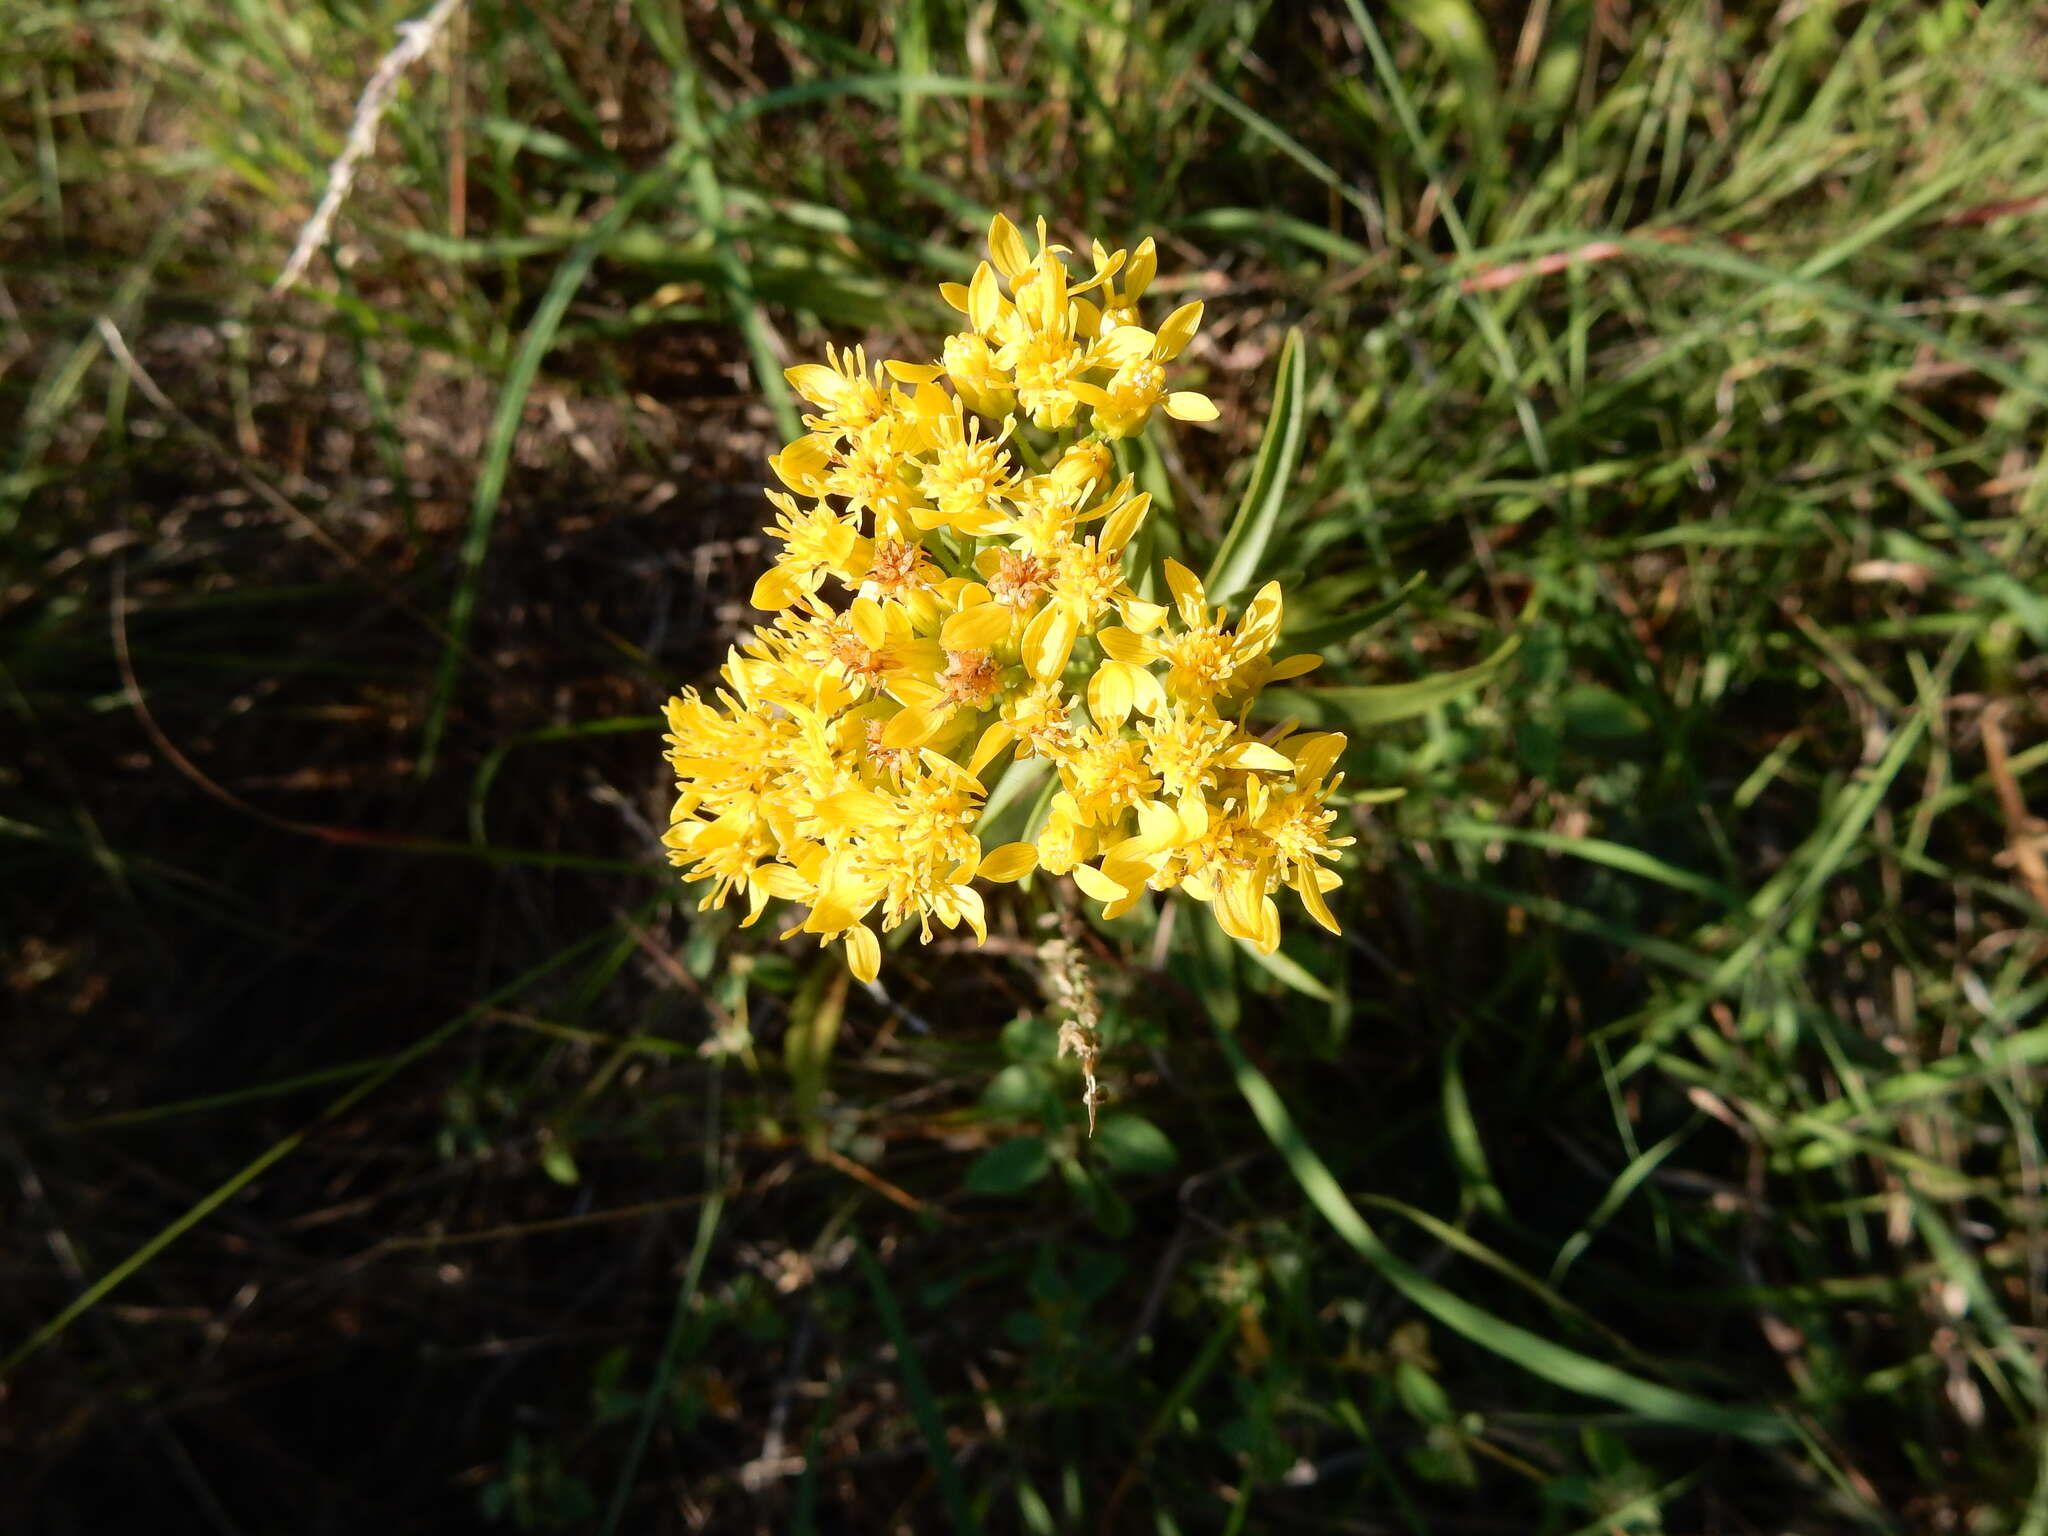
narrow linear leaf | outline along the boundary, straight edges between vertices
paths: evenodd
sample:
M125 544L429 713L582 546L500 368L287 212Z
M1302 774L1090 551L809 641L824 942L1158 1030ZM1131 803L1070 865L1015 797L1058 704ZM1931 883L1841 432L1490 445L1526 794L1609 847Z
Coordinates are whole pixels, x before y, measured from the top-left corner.
M813 966L792 1004L791 1021L784 1040L785 1061L792 1078L795 1114L814 1153L824 1150L826 1128L817 1113L832 1050L842 1019L851 972L832 955Z
M1486 684L1498 674L1521 645L1520 636L1511 637L1482 663L1405 684L1350 686L1315 689L1269 689L1260 696L1261 713L1269 717L1293 716L1309 724L1360 728L1381 725L1422 715Z
M1289 648L1299 651L1318 651L1349 640L1383 622L1403 609L1423 584L1427 573L1417 572L1391 596L1361 608L1326 619L1311 618L1298 626L1283 625L1281 639ZM1291 598L1287 616L1294 618L1297 610Z
M1300 330L1290 328L1280 353L1273 403L1245 494L1203 583L1212 602L1225 602L1251 585L1278 527L1294 472L1299 461L1306 423L1306 363Z
M296 1151L317 1128L340 1117L407 1066L438 1049L472 1021L615 932L610 925L565 948L383 1061L366 1080L343 1094L304 1127L278 1140L88 1287L66 1307L0 1360L0 1381L53 1340L195 1226L276 1163Z
M1293 991L1325 1004L1333 1002L1333 993L1327 985L1282 951L1276 950L1269 954L1262 951L1256 946L1239 940L1238 945L1252 961Z
M939 1407L920 1363L895 1296L881 1268L865 1244L856 1240L854 1254L895 1352L896 1361L915 1420L926 1443L952 1527L956 1532L971 1533L978 1529L952 1456Z
M484 563L525 405L543 359L551 349L570 304L596 260L642 202L671 186L686 173L696 158L689 146L678 146L629 184L562 260L526 330L509 369L490 426L472 500L469 523L461 549L456 589L450 608L447 640L442 650L427 713L418 768L419 778L428 778L435 764L469 627L473 619Z
M1430 1279L1386 1247L1358 1211L1324 1163L1306 1143L1273 1085L1248 1059L1229 1032L1218 1027L1217 1037L1242 1094L1306 1195L1337 1233L1413 1304L1459 1334L1530 1372L1568 1390L1613 1402L1654 1422L1731 1435L1761 1443L1790 1439L1791 1430L1778 1416L1762 1409L1725 1406L1646 1381L1543 1338L1481 1309Z

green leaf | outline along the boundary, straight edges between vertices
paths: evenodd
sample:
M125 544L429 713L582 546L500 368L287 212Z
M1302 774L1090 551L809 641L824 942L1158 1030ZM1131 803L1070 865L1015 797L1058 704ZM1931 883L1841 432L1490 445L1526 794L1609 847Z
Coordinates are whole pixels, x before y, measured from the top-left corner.
M1049 1170L1049 1157L1044 1137L1030 1136L1004 1142L988 1149L970 1166L965 1177L965 1187L972 1193L984 1195L1004 1195L1015 1194L1038 1183Z
M1451 1423L1455 1417L1455 1411L1445 1390L1433 1376L1411 1361L1404 1360L1397 1363L1394 1374L1396 1392L1411 1415L1424 1425L1439 1425Z
M548 1176L560 1185L573 1186L579 1182L579 1172L567 1143L557 1132L546 1132L540 1143L539 1158L541 1166Z
M1168 1172L1177 1164L1177 1154L1169 1138L1151 1121L1134 1113L1116 1112L1103 1117L1091 1144L1093 1151L1102 1164L1116 1173L1135 1176Z
M1330 988L1282 950L1266 953L1257 946L1243 940L1236 940L1238 947L1255 963L1290 989L1319 1002L1328 1004L1334 1000ZM1373 800L1396 798L1401 791L1395 791L1393 795L1360 796L1370 804Z
M1273 404L1246 492L1203 582L1210 603L1224 602L1250 587L1277 529L1301 451L1306 422L1306 364L1301 332L1296 327L1289 331L1281 349Z
M1050 1021L1038 1015L1026 1014L1012 1020L1004 1026L1000 1038L1004 1054L1014 1062L1053 1061L1057 1054L1057 1029Z
M792 1077L795 1113L814 1152L824 1149L826 1129L817 1112L831 1053L842 1020L850 973L837 955L828 953L813 965L792 1005L790 1024L784 1039L785 1062Z
M1037 1116L1041 1111L1047 1092L1047 1085L1042 1069L1026 1062L1017 1062L1002 1068L985 1086L979 1101L982 1112L995 1118L1009 1120Z
M1344 642L1372 628L1403 609L1425 580L1425 572L1417 572L1391 596L1333 618L1312 619L1296 628L1284 623L1280 638L1285 647L1295 651L1318 651ZM1291 599L1288 610L1289 619L1296 616L1296 608Z
M1293 716L1310 725L1362 728L1390 723L1424 714L1484 685L1499 673L1521 644L1519 635L1511 637L1488 658L1474 666L1403 684L1312 689L1270 689L1259 696L1259 713L1266 717Z
M1579 684L1565 690L1557 699L1556 708L1567 735L1582 741L1606 743L1637 739L1648 733L1651 726L1649 718L1639 707L1613 690L1597 684Z

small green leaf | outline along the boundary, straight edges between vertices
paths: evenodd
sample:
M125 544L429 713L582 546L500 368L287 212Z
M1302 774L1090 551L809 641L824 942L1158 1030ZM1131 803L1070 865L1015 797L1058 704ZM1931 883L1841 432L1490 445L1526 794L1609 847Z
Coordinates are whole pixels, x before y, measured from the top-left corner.
M999 1071L984 1088L980 1098L980 1110L992 1117L1011 1120L1038 1115L1045 1099L1047 1086L1042 1071L1026 1063L1014 1063Z
M1301 332L1290 328L1280 353L1273 403L1245 494L1203 582L1211 603L1224 602L1251 586L1280 522L1305 436L1307 376Z
M544 1132L540 1141L539 1158L542 1169L553 1181L566 1186L573 1186L579 1182L579 1172L566 1141L556 1132Z
M964 1185L972 1193L986 1195L1005 1195L1017 1193L1038 1183L1048 1171L1049 1159L1045 1140L1037 1135L1010 1140L989 1148L968 1169Z
M1548 722L1530 716L1517 722L1514 731L1515 752L1519 763L1530 776L1552 781L1556 779L1560 763L1561 739L1558 729Z
M1058 1031L1050 1021L1038 1015L1026 1014L1014 1019L1004 1026L1000 1038L1004 1054L1014 1062L1050 1061L1056 1058Z
M1394 1374L1395 1388L1405 1407L1414 1418L1426 1425L1449 1424L1455 1417L1451 1402L1440 1383L1431 1375L1413 1362L1404 1360L1396 1364Z
M1565 690L1556 701L1557 713L1568 736L1583 742L1608 743L1636 739L1648 733L1652 722L1639 707L1613 690L1597 684L1577 684Z
M1424 714L1484 685L1498 674L1520 645L1520 637L1511 637L1486 660L1473 666L1404 684L1307 689L1269 689L1259 697L1259 714L1270 719L1290 715L1308 724L1360 728L1382 725Z
M1177 1164L1177 1154L1169 1138L1151 1121L1134 1113L1116 1112L1103 1117L1091 1144L1095 1155L1104 1166L1117 1173L1134 1176L1167 1172Z

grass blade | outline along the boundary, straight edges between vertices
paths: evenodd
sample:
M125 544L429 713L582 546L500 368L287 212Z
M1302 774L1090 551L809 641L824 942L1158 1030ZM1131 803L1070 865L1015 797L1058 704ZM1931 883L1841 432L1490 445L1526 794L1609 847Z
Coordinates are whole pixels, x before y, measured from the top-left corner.
M1273 402L1250 479L1241 503L1204 580L1210 602L1224 602L1250 587L1277 529L1301 451L1306 419L1306 367L1300 330L1290 329L1281 348Z
M913 1413L930 1453L942 1498L955 1532L970 1533L978 1529L954 1464L937 1401L918 1360L898 1304L882 1270L865 1244L856 1240L855 1255L883 1325L895 1349L897 1363Z
M1343 1239L1416 1306L1447 1327L1527 1371L1568 1390L1613 1402L1652 1422L1768 1443L1790 1438L1791 1432L1776 1414L1763 1409L1724 1406L1641 1379L1529 1332L1468 1302L1422 1274L1384 1245L1303 1137L1271 1082L1249 1061L1230 1033L1219 1028L1216 1035L1244 1098L1311 1203Z
M344 1094L304 1128L282 1138L209 1193L88 1288L0 1362L0 1380L63 1333L66 1329L266 1170L299 1148L317 1127L339 1117L413 1062L431 1053L484 1011L510 998L612 933L610 925L557 953L452 1018L410 1046L392 1055L376 1073Z
M1513 636L1485 660L1473 666L1404 684L1335 687L1316 689L1269 689L1260 695L1261 714L1274 718L1288 714L1311 724L1367 728L1423 715L1491 681L1520 647L1520 636Z
M490 425L471 506L469 525L460 552L457 585L450 609L448 632L430 697L418 770L421 779L430 775L436 759L469 626L472 622L485 558L525 405L540 365L553 344L569 306L598 256L625 225L640 204L671 186L698 159L694 143L673 145L658 163L633 180L610 207L594 221L560 264L515 354Z
M700 1209L698 1225L655 1372L642 1403L633 1438L612 1495L602 1529L604 1536L616 1536L661 1405L668 1399L681 1344L724 1204L719 1121L723 1058L714 1055L707 1093L705 1137L705 1201Z

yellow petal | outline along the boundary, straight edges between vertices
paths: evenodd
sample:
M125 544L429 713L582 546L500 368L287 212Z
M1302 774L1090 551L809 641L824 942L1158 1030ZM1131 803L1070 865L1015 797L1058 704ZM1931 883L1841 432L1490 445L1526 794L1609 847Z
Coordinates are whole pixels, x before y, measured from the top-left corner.
M1176 391L1169 394L1164 403L1166 415L1179 420L1194 422L1205 422L1217 419L1219 412L1212 400L1199 393L1188 391Z
M866 983L873 983L878 976L880 963L880 949L878 939L872 930L863 924L857 924L844 933L848 967L856 978Z
M965 313L969 311L969 290L967 286L957 283L947 282L940 284L940 293L945 302L956 310Z
M1135 709L1149 718L1155 718L1165 710L1167 703L1164 687L1152 673L1140 667L1132 669L1133 703Z
M792 441L781 453L769 457L770 467L783 482L791 488L811 494L821 494L819 479L829 467L831 447L825 438L813 435ZM780 504L792 512L796 509L783 497Z
M1279 681L1304 675L1322 666L1323 657L1310 653L1304 653L1289 657L1273 665L1266 675L1266 682Z
M785 377L790 386L805 399L822 406L830 406L846 386L845 381L836 370L821 364L807 364L785 369Z
M743 928L751 926L759 919L772 895L760 882L750 880L748 887L748 912L738 925Z
M878 893L865 885L848 881L822 889L801 926L803 931L834 935L858 924L878 898Z
M966 310L970 323L978 333L992 332L999 322L1003 303L995 272L987 263L981 263L977 268L972 281L967 290Z
M1150 648L1139 636L1125 628L1110 626L1097 631L1095 638L1106 656L1120 662L1142 666L1152 658Z
M1258 915L1257 936L1255 941L1262 953L1273 954L1279 946L1281 936L1280 921L1277 905L1269 896L1261 899Z
M810 883L794 868L780 864L764 866L755 871L754 882L775 898L786 900L808 901L813 893Z
M1007 883L1023 878L1038 867L1039 855L1037 847L1031 842L1010 842L991 850L984 856L976 870L976 877L998 883Z
M1341 927L1332 913L1322 892L1313 881L1304 880L1295 884L1295 889L1305 908L1316 922L1333 934L1341 933Z
M992 220L987 239L990 254L997 268L1006 279L1013 279L1031 266L1031 259L1020 232L1003 214L997 213Z
M919 747L933 738L952 713L950 705L927 708L912 706L906 708L887 722L881 733L880 742L886 748L899 749Z
M1289 739L1285 744L1293 759L1297 777L1305 783L1319 781L1326 776L1347 745L1346 737L1339 733L1313 733Z
M819 801L815 809L817 819L829 830L848 830L865 827L873 827L890 819L891 808L888 802L872 791L858 789L842 791Z
M1182 828L1181 819L1176 809L1156 800L1148 800L1140 803L1138 809L1139 837L1132 841L1150 851L1161 851L1171 847L1178 841Z
M1240 647L1260 651L1267 649L1280 628L1284 613L1284 597L1278 581L1270 581L1258 591L1247 607L1237 627L1236 634Z
M891 642L888 648L888 664L899 671L922 674L927 683L945 668L946 663L943 649L936 639L923 638L919 639L901 639ZM927 697L936 698L940 696L935 684L931 684Z
M779 611L795 603L803 593L793 573L781 565L770 566L757 581L750 595L750 601L754 607L772 611Z
M848 618L852 628L863 644L872 649L878 649L883 645L886 634L886 624L880 606L872 599L858 598L848 608Z
M1057 679L1065 667L1078 633L1078 623L1069 611L1056 604L1049 604L1031 621L1024 634L1021 651L1025 666L1035 680L1045 682Z
M1124 325L1116 328L1101 338L1091 350L1091 360L1102 366L1116 366L1148 358L1153 354L1155 339L1154 334L1137 325Z
M1130 716L1134 690L1129 674L1134 669L1123 663L1112 660L1104 663L1089 681L1086 693L1090 711L1099 726L1108 731L1118 730Z
M985 943L987 938L985 906L980 893L965 885L953 887L949 894L952 902L957 909L956 917L965 921L975 934L978 943Z
M969 773L977 777L1016 740L1016 733L1007 725L998 720L983 731L966 766Z
M1119 610L1130 629L1140 634L1148 633L1159 627L1168 612L1164 606L1134 598L1125 598L1118 603Z
M947 651L991 651L1008 636L1012 617L1010 610L999 604L985 602L952 615L942 625L940 637L941 644Z
M1153 237L1147 236L1134 250L1126 272L1125 294L1134 302L1151 283L1157 272L1156 246Z
M1086 864L1076 864L1069 872L1075 883L1085 894L1094 899L1105 902L1119 901L1131 894L1129 890L1093 866Z
M1192 629L1204 625L1206 596L1203 583L1192 571L1174 559L1168 558L1164 563L1165 576L1183 623Z
M889 375L900 382L911 384L927 383L943 376L944 370L941 366L932 364L912 364L892 359L886 360L883 366Z
M1199 328L1204 310L1204 304L1198 300L1184 305L1174 311L1159 328L1154 356L1161 360L1169 360L1179 355L1193 338Z
M1219 764L1227 768L1271 772L1292 773L1296 763L1272 747L1257 741L1245 741L1226 749L1217 759Z
M1109 516L1097 537L1098 548L1105 553L1118 553L1124 548L1142 523L1149 510L1150 502L1149 492L1132 498L1118 506Z

